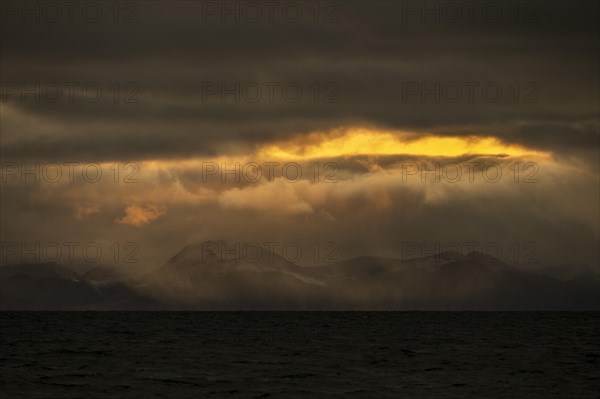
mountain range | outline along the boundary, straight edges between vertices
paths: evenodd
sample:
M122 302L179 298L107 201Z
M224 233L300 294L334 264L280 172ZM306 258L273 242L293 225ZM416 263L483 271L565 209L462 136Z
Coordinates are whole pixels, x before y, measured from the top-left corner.
M406 260L371 257L362 257L316 266L299 266L264 248L252 259L207 252L201 244L193 244L185 247L163 265L142 274L128 274L114 267L101 266L80 275L68 267L50 263L9 265L0 267L0 308L6 310L600 310L600 273L588 265L542 265L512 264L475 252L467 254L448 253Z

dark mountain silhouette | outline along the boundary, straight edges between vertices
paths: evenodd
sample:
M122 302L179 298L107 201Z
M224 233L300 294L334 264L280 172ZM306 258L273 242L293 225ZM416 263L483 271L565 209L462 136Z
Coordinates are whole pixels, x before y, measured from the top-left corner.
M93 269L81 276L69 268L50 263L43 264L29 264L11 265L0 267L0 309L31 310L111 310L146 309L157 308L158 304L153 300L138 294L121 280L123 278L109 269L101 268Z
M150 296L145 296L141 294L135 288L137 284L126 276L109 267L99 267L89 271L82 275L82 278L96 289L100 293L102 300L95 304L96 309L117 310L147 310L159 308L162 306Z
M0 268L0 307L4 309L12 309L27 310L31 309L48 310L73 309L86 308L101 300L101 295L91 285L70 269L51 263L41 264L9 265Z
M566 265L553 265L544 267L537 271L537 273L565 282L571 281L583 285L596 285L600 284L600 274L588 265L578 264L568 264Z
M400 310L600 310L600 284L597 273L587 266L579 265L571 270L568 266L541 265L533 269L503 262L477 252L466 254L449 253L405 260L374 257L361 257L319 266L303 267L288 261L265 248L245 253L218 249L225 242L212 242L209 250L202 244L188 245L161 267L140 277L123 275L117 269L104 267L91 270L81 276L66 268L52 264L6 266L0 269L0 306L5 309L225 309L248 310L271 309Z
M336 271L328 281L330 292L348 300L354 307L364 309L483 310L592 309L600 309L600 285L596 284L592 287L557 280L541 275L522 271L502 261L479 253L475 252L457 258L455 254L448 256L433 256L405 261L376 258L358 258L337 263L331 269Z

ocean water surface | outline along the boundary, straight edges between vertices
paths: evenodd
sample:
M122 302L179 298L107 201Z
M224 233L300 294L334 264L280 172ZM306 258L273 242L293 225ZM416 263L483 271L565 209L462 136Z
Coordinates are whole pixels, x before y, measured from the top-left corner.
M600 392L600 312L199 312L6 312L0 312L2 339L0 397L5 398L138 398L164 397L193 398L395 398L420 397L565 398L599 398Z

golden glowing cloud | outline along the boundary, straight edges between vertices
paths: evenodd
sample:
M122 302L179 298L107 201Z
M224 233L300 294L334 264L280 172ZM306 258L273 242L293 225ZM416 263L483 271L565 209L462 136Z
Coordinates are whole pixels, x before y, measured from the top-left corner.
M423 137L416 137L408 133L398 133L365 129L350 129L342 131L338 129L328 134L322 133L314 133L299 139L286 141L265 146L259 152L259 158L296 159L307 159L330 158L360 155L415 155L445 157L453 157L465 155L498 155L511 156L534 155L545 155L540 152L516 145L507 144L494 137L461 136L457 137L428 135Z
M289 139L262 145L255 150L240 154L223 154L211 157L193 157L185 159L166 159L146 160L139 163L141 173L151 174L189 170L201 171L207 174L223 167L232 168L237 164L242 165L253 162L282 161L307 161L319 159L334 159L339 157L404 155L430 157L493 156L511 157L546 158L548 153L518 145L506 143L496 137L488 136L460 136L418 135L413 132L389 131L361 128L350 128L348 129L336 129L326 132L314 132ZM377 170L377 165L375 161L372 166ZM211 196L209 189L205 194Z

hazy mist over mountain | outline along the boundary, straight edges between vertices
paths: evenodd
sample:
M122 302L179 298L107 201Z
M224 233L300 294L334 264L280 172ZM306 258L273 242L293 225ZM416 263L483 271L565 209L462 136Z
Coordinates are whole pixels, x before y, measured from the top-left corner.
M79 275L68 268L53 264L12 265L0 268L1 305L5 309L51 310L153 310L163 309L180 310L188 309L255 310L559 310L599 310L600 296L600 275L597 269L584 265L551 265L533 268L526 264L509 264L499 259L477 252L465 254L450 252L405 260L374 257L362 257L314 266L299 266L263 247L248 258L232 250L233 246L222 241L189 244L163 265L143 275L119 273L115 268L101 266Z

